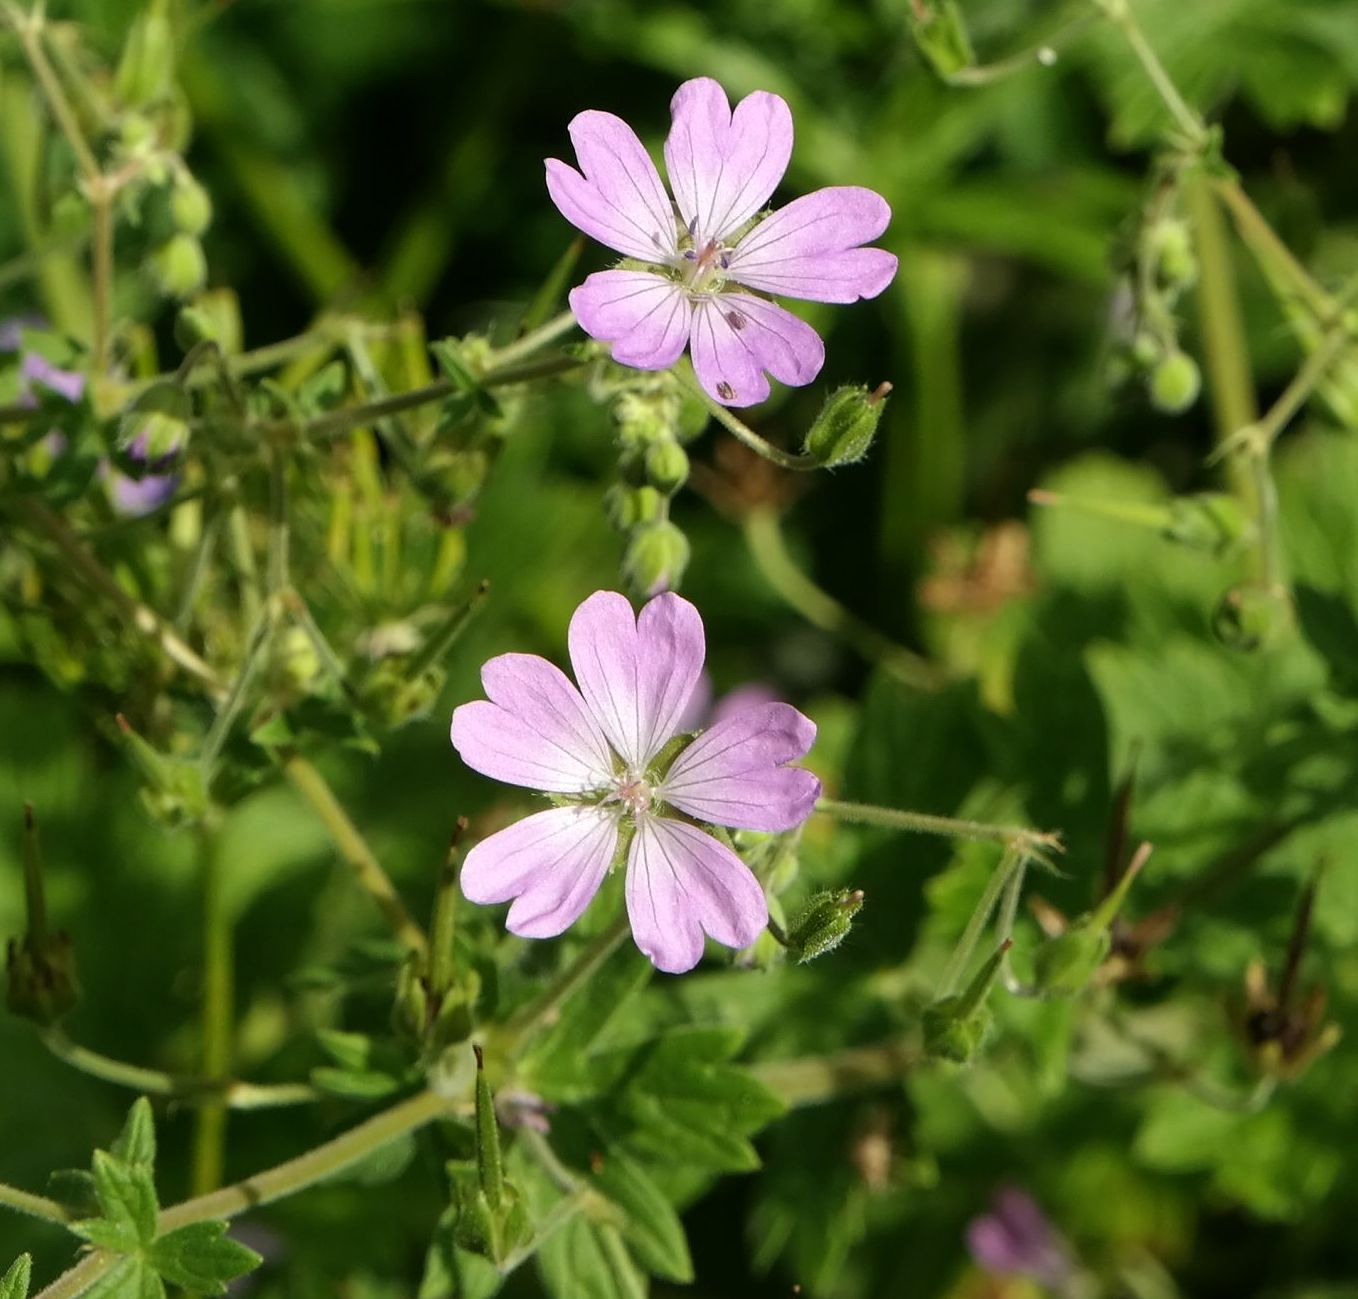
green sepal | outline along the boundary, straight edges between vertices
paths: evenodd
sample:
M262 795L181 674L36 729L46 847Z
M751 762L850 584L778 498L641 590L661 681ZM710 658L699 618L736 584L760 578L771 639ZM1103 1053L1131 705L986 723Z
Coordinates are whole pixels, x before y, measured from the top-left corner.
M227 1283L250 1272L262 1262L260 1255L226 1235L228 1225L225 1221L215 1220L191 1224L177 1229L155 1240L148 1252L148 1260L164 1280L197 1294L220 1295L226 1292Z
M787 947L800 963L806 963L836 948L850 932L854 916L862 907L864 896L862 890L843 888L823 891L814 895L787 931Z

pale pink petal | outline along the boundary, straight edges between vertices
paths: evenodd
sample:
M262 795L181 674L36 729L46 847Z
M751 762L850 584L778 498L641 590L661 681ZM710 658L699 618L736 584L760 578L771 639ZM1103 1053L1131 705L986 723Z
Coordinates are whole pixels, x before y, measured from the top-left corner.
M787 384L797 387L813 381L824 363L824 344L814 329L777 305L747 294L726 292L697 303L691 328L691 352L695 372L704 389L720 403L737 407L753 405L765 399L771 390L764 371Z
M651 599L636 618L626 597L614 592L597 592L582 603L573 615L568 634L569 654L580 690L611 744L632 770L639 774L676 731L703 666L705 643L702 620L693 604L670 592Z
M672 99L672 126L664 150L667 171L683 222L691 228L696 246L701 249L711 240L722 240L761 209L781 180L790 159L793 143L792 117L786 101L771 92L755 91L740 101L733 114L723 88L711 78L696 78L681 85Z
M797 826L809 816L820 793L820 782L810 771L781 765L806 755L815 739L816 725L794 708L784 703L758 704L715 724L679 754L657 793L669 803L699 820L744 829L780 832Z
M847 303L879 295L891 281L897 269L897 258L883 249L858 247L883 233L892 215L886 201L872 190L860 187L830 187L796 199L757 225L729 255L728 277L760 291L817 301Z
M619 252L651 262L670 262L677 256L676 226L672 206L653 162L631 127L613 114L590 109L575 116L569 130L582 172L557 159L546 159L547 187L554 202L565 217L578 228Z
M579 324L591 337L611 343L613 360L641 369L663 369L675 363L688 341L691 310L684 288L660 274L613 269L592 274L569 294L570 306Z
M507 929L523 937L544 938L560 934L581 915L606 875L617 844L617 819L599 807L585 806L553 809L530 816L480 842L468 852L459 875L462 892L472 902L487 904L515 899L506 919Z
M612 764L607 741L579 693L564 674L547 660L532 655L508 654L489 660L482 669L482 681L490 700L462 704L452 714L451 741L465 763L482 774L512 784L550 792L581 793L605 787L611 779Z
M761 887L747 866L731 850L699 829L677 821L648 816L641 818L629 852L625 891L629 919L637 946L662 972L679 973L692 968L702 956L704 932L726 946L738 948L751 944L767 924L769 910Z
M777 694L771 686L759 681L751 681L739 685L717 700L706 719L708 725L713 726L752 707L769 703L780 702Z

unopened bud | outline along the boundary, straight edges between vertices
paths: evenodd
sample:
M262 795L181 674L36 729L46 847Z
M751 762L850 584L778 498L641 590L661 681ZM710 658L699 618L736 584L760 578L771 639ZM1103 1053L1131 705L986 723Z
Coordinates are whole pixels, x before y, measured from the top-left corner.
M116 90L122 104L138 109L158 102L168 97L172 82L174 62L174 43L165 0L152 0L147 10L134 20L123 48L116 76Z
M207 229L212 217L212 205L210 197L205 188L189 175L181 174L175 180L170 200L171 217L177 230L192 236L200 235Z
M675 589L680 583L690 555L689 543L681 530L668 520L646 525L633 532L624 556L622 568L628 583L638 595L651 596Z
M1155 365L1165 355L1163 346L1153 334L1142 330L1133 337L1129 350L1132 360L1143 369L1148 369Z
M192 235L180 232L154 250L148 259L148 268L159 290L164 296L183 299L190 296L202 287L207 275L207 263L201 243Z
M183 352L187 353L202 342L220 342L220 333L217 323L209 313L196 306L183 306L177 314L174 326L174 336L176 343Z
M1219 601L1213 614L1212 627L1219 640L1229 648L1243 652L1252 652L1269 646L1280 640L1294 624L1293 608L1285 590L1250 585L1230 589Z
M907 0L906 11L912 35L917 46L938 75L946 80L975 63L975 57L963 17L955 0Z
M1198 267L1189 230L1183 221L1171 217L1155 223L1147 233L1147 252L1157 268L1161 281L1168 287L1181 288L1190 286L1197 279Z
M863 890L837 889L819 892L811 898L800 915L787 929L787 947L800 963L806 963L836 948L850 932L854 917L861 908L864 900Z
M931 1058L948 1060L961 1064L969 1063L982 1045L992 1019L986 1000L1007 952L1012 945L1012 940L1006 939L993 955L985 962L963 992L942 998L925 1009L922 1021L925 1051Z
M669 393L642 394L624 391L616 400L613 407L619 445L626 450L640 451L651 444L671 437L678 413L677 403Z
M645 473L649 484L664 495L671 495L681 487L689 476L689 457L680 445L672 440L665 439L654 442L646 451L644 461Z
M1200 493L1174 499L1170 504L1171 517L1163 535L1168 539L1195 548L1221 555L1231 552L1245 540L1252 526L1238 498L1227 493Z
M1201 387L1201 375L1196 362L1184 352L1174 351L1158 362L1150 372L1149 391L1152 404L1163 413L1176 414L1185 411L1196 401Z
M620 532L629 533L640 526L660 520L664 509L664 497L652 486L633 487L622 482L611 487L605 495L605 510L610 523Z
M807 434L803 452L827 468L860 461L866 455L874 438L891 385L884 383L871 392L866 387L852 385L841 387L829 396Z
M119 422L118 447L134 459L153 466L181 450L189 437L189 422L192 416L192 402L187 392L175 382L164 381L156 384L145 390L125 412Z
M163 824L173 827L201 822L208 812L210 804L203 770L200 762L162 755L133 729L127 719L119 715L116 720L125 741L129 755L144 777L146 784L140 793L147 812Z

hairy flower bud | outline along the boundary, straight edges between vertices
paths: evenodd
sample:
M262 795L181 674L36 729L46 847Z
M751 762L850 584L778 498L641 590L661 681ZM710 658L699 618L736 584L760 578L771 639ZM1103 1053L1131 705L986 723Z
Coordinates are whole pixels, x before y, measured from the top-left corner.
M890 384L882 384L873 392L862 386L850 385L839 388L827 398L820 413L809 429L804 444L804 452L823 466L832 467L857 462L865 457L873 441L890 388Z
M800 963L806 963L836 948L850 932L853 919L862 906L864 898L863 890L837 889L819 892L812 897L796 920L788 928L786 946Z
M646 478L654 488L665 495L671 495L683 485L689 474L689 457L680 445L673 440L666 439L655 442L647 448L644 460Z
M1184 221L1173 218L1165 218L1152 225L1146 235L1146 252L1157 269L1161 282L1168 288L1183 288L1191 286L1197 277L1198 267L1189 230Z
M148 268L160 292L169 298L187 298L201 288L207 276L207 263L201 244L194 236L180 232L154 250L148 259Z
M189 175L181 174L175 180L170 199L170 211L173 222L177 230L193 236L201 235L208 227L212 218L212 205L210 197L205 188Z
M925 1009L922 1020L925 1051L932 1059L944 1059L961 1064L969 1063L982 1045L992 1019L986 1000L1012 941L1007 939L982 966L963 992L941 998Z
M174 40L165 0L153 0L147 9L134 20L123 48L115 80L117 94L125 106L139 108L159 102L167 97L171 88L174 68Z
M1174 351L1158 362L1152 370L1149 379L1149 391L1151 400L1156 409L1169 414L1178 414L1188 409L1197 399L1201 386L1201 375L1196 362L1184 352Z
M177 314L174 326L174 336L176 344L186 353L199 344L205 342L219 342L219 332L217 324L208 313L195 306L183 306Z
M681 580L690 555L689 543L681 530L668 520L642 526L633 532L624 556L622 568L629 585L637 592L648 596L675 589Z
M640 526L660 520L664 507L664 497L652 486L634 487L621 483L611 487L605 495L605 510L610 523L620 532L629 533Z
M945 79L974 64L975 57L965 23L956 0L908 0L905 10L913 37L918 48L939 76Z

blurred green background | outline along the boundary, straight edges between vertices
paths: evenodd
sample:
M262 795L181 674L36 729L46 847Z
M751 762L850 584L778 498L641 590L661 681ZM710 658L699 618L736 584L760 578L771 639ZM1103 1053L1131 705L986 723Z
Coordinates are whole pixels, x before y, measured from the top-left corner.
M1169 900L1279 817L1303 821L1241 886L1189 913L1130 1002L1165 1014L1167 1039L1239 1068L1230 1028L1248 959L1280 963L1301 879L1326 858L1313 968L1351 1032L1358 1023L1354 699L1319 706L1328 665L1301 644L1274 658L1231 655L1212 640L1209 611L1236 571L1125 526L1054 513L1016 531L1031 486L1150 500L1214 485L1211 394L1182 417L1155 413L1138 385L1109 389L1118 243L1145 197L1159 106L1124 47L1097 26L1061 46L1059 59L974 90L944 87L912 46L903 0L735 0L709 5L623 0L242 0L185 5L181 79L196 125L189 161L214 198L209 281L236 289L252 347L301 331L321 306L422 311L431 338L513 319L573 234L545 196L541 159L569 155L565 124L585 107L620 113L659 154L674 86L691 75L717 76L733 98L762 87L792 103L798 140L782 197L827 184L868 184L888 197L900 277L877 302L806 310L830 349L822 379L751 414L761 433L792 444L833 384L890 380L896 389L870 462L805 482L785 525L798 560L828 592L875 626L953 667L961 680L933 696L912 696L783 605L757 571L736 525L689 492L675 506L695 550L685 592L705 613L718 687L759 676L822 723L821 770L847 796L935 812L1027 817L1067 832L1069 875L1038 890L1070 912L1085 906L1101 864L1114 787L1139 743L1143 796L1134 831L1158 844L1142 907ZM688 1209L699 1296L895 1296L1025 1294L1024 1284L985 1279L967 1262L964 1228L1002 1184L1026 1185L1092 1268L1118 1270L1125 1292L1154 1296L1358 1296L1354 1147L1358 1068L1343 1045L1260 1114L1225 1114L1170 1086L1126 1090L1066 1079L1060 1024L1042 1005L1009 1004L996 1060L964 1079L939 1075L792 1116L770 1131L765 1175L723 1180ZM200 976L194 844L149 824L124 757L103 739L118 699L56 691L10 647L0 673L0 933L20 928L19 805L38 807L56 917L74 934L86 996L71 1029L88 1046L159 1067L192 1067ZM530 408L469 526L467 573L492 579L495 596L457 651L443 706L369 757L332 763L337 786L417 914L425 913L452 819L513 801L457 764L441 719L477 691L477 664L507 648L561 655L568 613L589 590L615 585L618 545L599 504L613 459L605 413L572 390ZM1358 127L1345 110L1358 76L1358 5L1349 0L1145 0L1136 12L1189 99L1224 124L1227 156L1293 251L1325 277L1358 270ZM842 835L813 837L802 873L862 885L871 900L851 944L822 965L741 991L720 971L685 981L683 1005L750 1026L754 1053L781 1058L881 1032L876 1000L907 952L940 953L960 929L989 866L933 845ZM224 849L238 934L239 1071L250 1077L294 1079L319 1062L302 1029L334 1020L335 1005L294 978L379 931L315 823L286 788L255 793L230 818ZM389 1186L331 1185L260 1216L274 1236L257 1294L377 1299L412 1294L441 1193L437 1159L420 1155ZM23 1023L0 1019L0 1177L34 1189L111 1137L130 1098L46 1055ZM1358 587L1358 455L1351 433L1298 433L1281 469L1289 558L1297 575L1351 602ZM228 1176L277 1162L353 1116L340 1107L231 1117ZM1242 255L1237 268L1259 401L1277 395L1299 356L1265 283ZM963 5L982 60L1038 45L1077 10L1018 0L981 0ZM121 0L55 5L114 57L137 5ZM68 1255L59 1232L0 1217L0 1261L33 1247L45 1277ZM165 1117L164 1198L184 1191L189 1115ZM869 1138L890 1150L885 1180L863 1171ZM0 209L0 252L20 252L17 217ZM0 291L4 315L40 305L11 282ZM694 458L708 462L725 435L709 433ZM541 1293L527 1268L506 1293ZM357 1012L381 1020L381 988ZM1191 297L1184 344L1197 347Z

